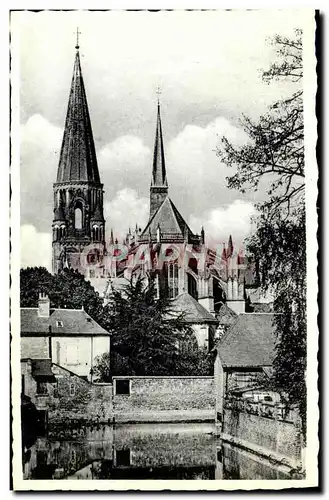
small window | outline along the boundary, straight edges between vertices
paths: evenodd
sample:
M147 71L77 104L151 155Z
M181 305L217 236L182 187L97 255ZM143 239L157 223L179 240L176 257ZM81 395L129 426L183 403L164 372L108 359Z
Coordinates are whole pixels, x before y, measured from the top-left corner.
M129 379L127 380L116 380L115 393L117 395L129 395L130 393L130 381Z
M73 382L74 383L70 383L70 396L75 396L75 383Z
M56 326L59 327L63 327L63 322L61 321L56 321Z
M116 466L121 466L125 467L126 466L130 466L131 463L130 458L130 449L125 449L121 450L116 450Z

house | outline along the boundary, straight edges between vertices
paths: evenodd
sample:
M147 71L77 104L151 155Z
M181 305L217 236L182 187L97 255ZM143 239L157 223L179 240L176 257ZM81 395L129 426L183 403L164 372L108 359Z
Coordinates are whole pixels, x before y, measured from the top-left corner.
M95 357L110 351L110 334L105 330L83 309L51 309L49 298L44 294L40 294L37 308L21 308L21 358L42 359L48 358L59 365L91 381Z
M184 314L183 320L193 329L199 348L203 348L212 349L215 336L215 333L218 322L216 318L210 313L193 297L188 292L183 292L173 299L171 304L173 313Z
M218 420L222 421L223 407L224 399L229 392L237 391L239 389L254 387L264 384L271 373L273 360L275 355L275 348L276 340L273 323L274 313L245 313L237 316L236 320L233 322L224 335L217 343L215 347L216 353L214 368L214 373L216 397L216 408Z

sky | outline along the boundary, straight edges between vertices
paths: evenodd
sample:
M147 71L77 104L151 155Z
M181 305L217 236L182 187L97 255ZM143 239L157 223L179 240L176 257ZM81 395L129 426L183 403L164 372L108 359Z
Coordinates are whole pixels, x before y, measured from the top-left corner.
M263 197L264 191L241 193L228 189L225 178L235 172L223 164L215 154L223 135L238 145L248 140L240 124L243 113L255 119L267 111L269 105L292 91L291 84L276 82L268 85L262 81L261 74L277 57L269 39L276 33L289 36L306 21L303 11L276 10L254 11L190 11L130 12L126 11L18 12L12 14L13 57L18 59L20 89L20 175L21 197L21 266L43 265L51 271L51 228L53 213L53 196L52 185L56 177L74 61L77 25L80 32L80 55L101 179L104 184L105 215L108 235L112 227L120 241L130 227L146 225L149 211L149 192L156 121L156 88L161 87L161 110L169 195L193 231L199 234L203 225L207 237L218 243L226 242L230 233L239 244L250 231L250 218L255 212L254 203Z

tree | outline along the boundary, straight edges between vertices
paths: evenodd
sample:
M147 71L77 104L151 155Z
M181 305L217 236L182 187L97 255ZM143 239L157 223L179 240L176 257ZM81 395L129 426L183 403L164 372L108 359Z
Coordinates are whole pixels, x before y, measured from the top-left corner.
M42 292L50 295L51 289L52 289L53 277L46 268L42 267L29 267L20 270L20 303L21 307L37 307L39 294Z
M163 296L157 299L154 281L150 279L147 283L139 276L136 281L130 280L120 291L114 290L107 306L107 312L109 320L109 330L112 334L111 349L111 354L99 357L95 369L96 375L103 380L109 380L112 375L195 375L202 366L204 356L199 350L182 348L185 342L194 337L194 333L184 320L184 315L175 313L171 309L170 300ZM204 366L202 371L207 371Z
M272 105L267 113L256 121L244 116L241 123L249 139L245 145L237 147L223 137L223 148L218 150L218 155L228 166L236 168L236 173L227 178L229 188L244 192L248 189L257 190L267 184L266 199L257 205L256 229L247 241L247 250L258 262L263 290L270 289L274 294L275 327L278 340L274 365L275 372L274 381L276 386L287 393L289 403L298 403L304 426L306 415L306 389L305 380L306 358L306 264L304 155L303 93L302 88L302 30L296 30L293 40L277 35L273 41L277 51L278 60L272 64L268 71L263 72L263 80L268 83L277 80L293 82L295 89L289 98L279 100Z

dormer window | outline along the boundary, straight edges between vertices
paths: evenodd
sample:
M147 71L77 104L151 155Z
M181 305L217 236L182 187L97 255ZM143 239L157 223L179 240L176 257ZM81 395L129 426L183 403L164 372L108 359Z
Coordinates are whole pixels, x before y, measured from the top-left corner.
M56 326L59 327L63 327L63 322L61 321L56 321Z

